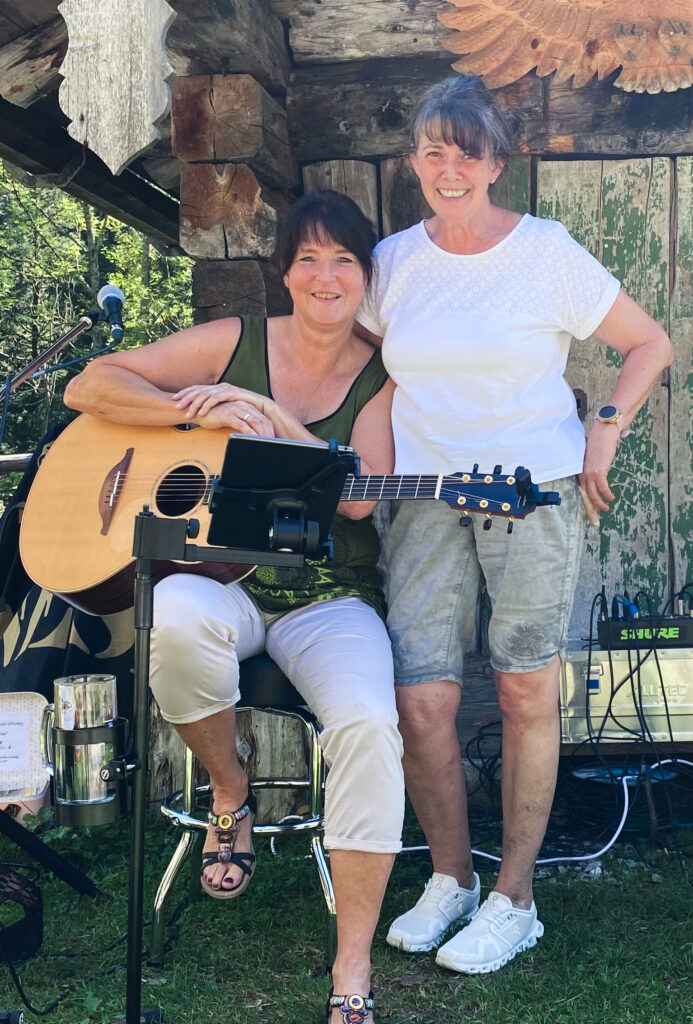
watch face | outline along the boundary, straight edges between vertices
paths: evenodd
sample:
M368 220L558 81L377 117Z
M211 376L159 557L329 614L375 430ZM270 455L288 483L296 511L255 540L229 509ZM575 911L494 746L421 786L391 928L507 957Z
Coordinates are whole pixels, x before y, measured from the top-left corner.
M603 420L607 420L616 417L618 411L616 407L612 405L606 405L600 409L598 413L598 417Z

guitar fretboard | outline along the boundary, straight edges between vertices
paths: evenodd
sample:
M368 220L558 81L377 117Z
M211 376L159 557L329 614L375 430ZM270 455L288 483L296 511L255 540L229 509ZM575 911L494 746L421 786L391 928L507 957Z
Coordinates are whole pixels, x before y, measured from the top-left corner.
M366 476L347 476L340 500L422 499L426 498L430 499L438 497L443 476L435 475L418 476L414 475L370 475Z

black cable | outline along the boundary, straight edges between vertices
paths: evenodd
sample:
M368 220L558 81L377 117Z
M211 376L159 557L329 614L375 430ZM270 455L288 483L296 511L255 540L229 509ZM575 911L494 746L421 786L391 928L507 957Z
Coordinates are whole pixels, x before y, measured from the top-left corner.
M4 436L8 414L11 393L10 386L13 378L11 374L7 379L5 387L5 394L3 406L2 418L0 421L0 446L2 443Z
M0 954L8 968L11 976L21 1000L30 1012L40 1016L45 1016L49 1013L65 999L69 995L71 990L56 999L42 1010L37 1008L32 1005L25 993L13 963L2 948L0 946Z
M96 357L106 353L121 343L122 339L111 342L103 348L94 352L89 352L65 362L61 362L49 367L38 370L30 376L32 380L40 377L66 368Z

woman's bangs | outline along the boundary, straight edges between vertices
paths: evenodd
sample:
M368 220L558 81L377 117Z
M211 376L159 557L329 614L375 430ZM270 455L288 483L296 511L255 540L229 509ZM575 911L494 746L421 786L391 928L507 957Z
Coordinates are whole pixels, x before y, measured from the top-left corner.
M467 155L477 158L483 158L489 151L490 147L485 128L477 119L465 115L457 109L444 110L435 113L429 120L422 120L420 132L433 142L441 142L447 145L455 145Z
M315 209L297 225L296 242L296 249L303 245L314 245L319 246L332 243L350 249L344 218L334 211Z

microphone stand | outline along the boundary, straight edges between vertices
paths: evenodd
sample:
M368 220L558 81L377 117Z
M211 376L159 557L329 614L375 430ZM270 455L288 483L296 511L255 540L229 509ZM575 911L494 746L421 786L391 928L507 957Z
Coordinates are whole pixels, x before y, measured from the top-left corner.
M103 319L102 311L93 311L82 316L76 325L71 328L44 352L40 354L15 375L7 381L0 392L0 403L20 385L31 377L35 371L60 352L72 341L84 332L92 329L95 324Z

